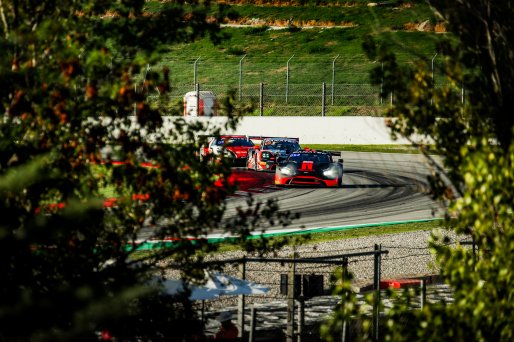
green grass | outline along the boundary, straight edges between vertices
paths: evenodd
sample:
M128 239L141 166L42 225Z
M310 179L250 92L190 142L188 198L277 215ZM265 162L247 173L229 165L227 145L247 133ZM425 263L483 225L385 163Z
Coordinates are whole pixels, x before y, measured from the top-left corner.
M412 29L406 30L407 25L424 22L437 23L435 17L425 1L384 1L375 7L367 7L367 1L330 1L299 0L292 6L271 6L279 3L270 0L254 6L251 1L234 1L228 8L243 24L255 17L266 24L245 28L222 28L222 34L226 37L216 46L208 37L193 42L160 47L160 62L151 67L157 70L165 66L171 70L172 91L168 95L171 102L180 100L185 92L193 90L195 80L204 89L214 91L221 98L231 89L236 89L242 100L255 99L259 97L259 84L263 82L265 89L265 115L281 116L294 114L311 116L320 114L321 85L325 82L328 98L326 116L351 116L366 115L377 116L384 109L377 87L362 88L370 83L369 75L371 70L381 66L365 56L362 47L365 37L370 35L383 45L388 45L392 51L396 52L399 64L410 63L420 55L429 60L435 55L435 47L444 35ZM171 2L147 1L145 5L146 11L156 13L167 7L177 6ZM311 25L324 24L353 26L341 28L320 28L302 29L286 25L290 19L294 25ZM270 25L285 25L283 29L270 29ZM285 95L286 82L290 93L286 104ZM438 83L443 82L442 75L435 74ZM336 85L334 93L331 87L332 83ZM217 9L216 4L210 15Z
M433 220L435 221L420 222L400 224L381 226L366 228L360 228L338 231L310 234L310 239L306 243L312 244L315 243L319 243L329 241L340 240L372 236L416 231L425 230L431 230L439 228L443 225L443 220Z
M302 144L302 147L307 147L318 150L346 151L363 152L369 152L392 153L403 153L418 154L420 153L419 149L411 145L350 145L328 144ZM433 153L437 153L434 150Z
M432 230L440 228L444 226L444 220L433 220L431 221L400 224L380 226L365 228L359 228L337 231L321 232L310 234L302 234L303 238L299 239L293 238L293 243L297 245L312 244L349 239L368 237L389 234L395 234L407 232ZM227 243L220 243L218 253L240 250L240 247ZM271 243L277 239L283 239L283 237L273 237L269 239Z
M246 18L257 18L271 23L292 20L299 23L328 22L338 25L351 22L354 26L346 28L322 28L295 30L286 27L280 30L269 30L267 25L245 28L225 28L221 31L227 37L218 45L214 45L208 38L200 39L192 43L169 46L164 50L162 64L172 68L172 82L177 84L192 83L194 61L199 57L197 64L197 81L204 84L239 84L239 60L246 55L243 65L243 77L246 84L257 84L262 81L269 84L284 83L286 61L292 56L296 56L290 62L290 82L301 84L319 84L332 81L332 61L339 54L336 64L336 83L368 83L368 73L373 64L363 56L362 44L366 35L372 35L383 44L388 44L398 53L403 61L411 61L415 55L433 56L436 42L442 37L432 32L402 31L405 24L428 21L434 24L436 20L428 5L423 1L411 1L409 6L402 6L398 1L388 1L390 5L368 7L366 2L353 2L351 6L328 7L324 6L312 6L308 1L306 6L260 6L248 4L228 7L242 20ZM144 4L149 12L157 12L168 6L176 6L171 3L151 1Z

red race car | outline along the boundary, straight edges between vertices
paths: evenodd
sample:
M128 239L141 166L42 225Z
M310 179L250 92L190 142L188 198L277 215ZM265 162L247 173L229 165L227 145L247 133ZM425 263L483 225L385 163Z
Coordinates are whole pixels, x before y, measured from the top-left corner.
M278 162L285 159L292 153L301 149L298 138L272 137L249 137L253 140L261 140L260 146L256 146L252 149L249 150L246 164L247 168L257 171L275 171Z
M332 156L341 156L341 152L332 152L308 150L302 150L292 153L285 161L278 163L275 174L275 185L285 186L288 185L321 185L329 187L341 187L343 178L343 160L341 159L334 161Z
M232 159L234 163L245 163L246 161L249 150L254 147L254 143L245 135L220 135L222 136L209 138L208 144L200 149L200 157L202 158L210 154L218 155L219 156L224 155L224 156Z

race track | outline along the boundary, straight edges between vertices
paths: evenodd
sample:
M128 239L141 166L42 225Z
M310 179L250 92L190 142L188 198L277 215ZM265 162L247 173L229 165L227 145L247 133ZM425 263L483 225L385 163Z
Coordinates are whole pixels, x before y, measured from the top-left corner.
M343 152L344 166L343 187L334 189L328 188L298 187L272 190L273 174L269 174L269 186L266 193L253 193L254 198L259 201L264 201L270 198L277 198L280 210L288 210L294 213L300 213L301 217L290 225L287 229L337 227L353 225L415 220L422 220L442 217L443 209L439 204L433 201L427 193L427 176L432 172L423 156L410 154ZM234 215L236 206L245 206L245 196L228 199L227 217ZM257 227L258 230L264 229L268 232L276 231L285 228L277 226Z

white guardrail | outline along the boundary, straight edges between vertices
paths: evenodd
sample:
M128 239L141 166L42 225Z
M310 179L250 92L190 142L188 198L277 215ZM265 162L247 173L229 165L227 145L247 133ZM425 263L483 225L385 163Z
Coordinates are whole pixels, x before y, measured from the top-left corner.
M300 139L301 144L344 144L367 145L403 144L411 144L408 140L401 138L394 140L391 135L390 130L386 125L386 118L365 116L331 117L303 117L286 116L282 117L243 117L235 130L222 130L222 134L236 134L258 136L296 137ZM164 130L172 129L174 120L184 120L191 123L200 121L207 124L207 128L223 127L227 120L227 117L181 117L165 116L164 121ZM415 141L428 143L429 139L416 136ZM135 122L135 117L131 116L132 124L129 129L137 129ZM197 131L198 135L209 133L206 131Z
M344 144L367 145L402 144L411 144L408 140L402 138L395 140L391 137L390 129L386 125L384 117L374 117L362 116L354 117L350 116L346 117L303 117L285 116L283 117L243 117L240 122L239 126L234 131L224 131L224 133L231 134L291 137L299 137L301 144ZM221 125L226 122L226 117L185 117L186 121L194 121L198 120L209 123L209 125ZM427 139L415 138L419 142Z

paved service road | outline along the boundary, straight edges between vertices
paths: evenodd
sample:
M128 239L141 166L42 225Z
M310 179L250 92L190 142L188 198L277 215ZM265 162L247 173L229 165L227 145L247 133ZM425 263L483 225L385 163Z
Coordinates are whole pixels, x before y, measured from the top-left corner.
M387 153L343 152L344 166L343 187L334 189L329 188L299 187L282 189L274 192L252 194L256 200L264 201L269 198L278 198L278 202L281 209L300 213L302 217L287 228L306 228L329 227L397 221L430 219L443 216L443 209L439 204L433 201L427 193L427 177L432 171L423 155ZM245 206L245 200L243 196L236 198L231 198L228 203L227 216L234 215L236 206ZM265 230L277 230L283 227L269 227Z

